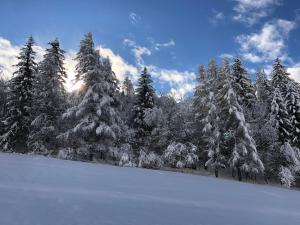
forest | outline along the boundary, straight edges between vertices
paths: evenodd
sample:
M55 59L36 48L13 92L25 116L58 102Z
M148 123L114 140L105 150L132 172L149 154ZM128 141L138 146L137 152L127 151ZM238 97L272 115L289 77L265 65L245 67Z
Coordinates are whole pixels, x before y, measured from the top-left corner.
M239 181L260 178L267 182L272 181L287 187L293 187L300 172L300 84L291 79L279 57L275 60L271 74L266 74L263 68L257 69L255 83L251 80L241 58L237 57L232 60L225 58L219 66L214 58L205 65L199 65L196 84L193 95L177 101L168 94L156 94L150 72L144 67L137 82L133 83L129 76L121 84L112 70L110 59L102 57L100 52L95 49L92 34L87 32L81 41L76 57L76 81L82 81L84 85L78 90L71 92L65 89L65 81L68 76L64 67L64 53L58 40L51 41L42 60L37 63L33 37L29 37L27 42L20 51L14 73L9 80L0 79L0 139L1 151L28 154L36 154L68 160L75 160L101 162L112 162L120 166L139 167L157 169L165 167L170 168L187 168L193 170L205 169L212 171L216 177L221 176L224 170L231 171Z

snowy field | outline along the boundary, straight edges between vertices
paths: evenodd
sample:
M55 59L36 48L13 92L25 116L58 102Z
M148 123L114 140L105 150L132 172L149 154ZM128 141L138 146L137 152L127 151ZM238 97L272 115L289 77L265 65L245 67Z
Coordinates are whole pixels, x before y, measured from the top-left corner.
M35 156L26 156L7 154L0 154L0 225L116 225L300 225L300 192L266 186L248 184L211 178L171 172L148 170L133 168L125 168L96 164L58 160Z

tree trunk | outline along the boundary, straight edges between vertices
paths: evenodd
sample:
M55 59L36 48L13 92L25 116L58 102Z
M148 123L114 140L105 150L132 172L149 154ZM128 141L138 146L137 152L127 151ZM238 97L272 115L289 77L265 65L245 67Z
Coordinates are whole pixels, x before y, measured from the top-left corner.
M218 167L215 167L215 177L218 178L219 174Z
M238 180L241 181L242 181L242 174L239 166L237 166Z

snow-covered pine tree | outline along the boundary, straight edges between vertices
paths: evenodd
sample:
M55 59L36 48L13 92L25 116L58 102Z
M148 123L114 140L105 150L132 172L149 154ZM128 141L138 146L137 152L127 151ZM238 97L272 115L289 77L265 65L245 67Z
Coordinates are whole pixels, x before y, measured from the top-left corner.
M291 123L292 118L289 116L285 101L282 97L281 91L279 90L279 86L275 89L271 106L271 118L274 123L274 127L278 130L279 140L281 144L277 149L272 158L273 171L278 174L279 179L281 183L285 186L290 187L294 182L294 177L296 173L300 171L300 152L298 148L291 146L293 135L292 136L293 127Z
M84 81L84 95L81 102L77 105L67 110L67 112L63 114L63 118L73 120L74 126L58 137L72 143L76 153L83 157L88 157L91 161L94 157L103 159L106 158L108 154L114 151L115 144L118 140L118 137L120 133L119 118L116 108L116 104L113 73L108 65L102 62L99 52L95 50L92 34L88 32L80 43L80 48L76 58L78 62L76 69L77 73L76 78Z
M236 57L232 66L232 74L234 81L232 85L236 94L239 105L240 105L244 108L246 108L250 107L255 103L256 99L255 93L255 89L251 83L251 81L248 76L247 73L246 69L243 67L241 59L238 56L237 59Z
M0 118L2 119L4 115L5 117L6 112L7 96L7 81L3 79L2 74L1 68L0 70ZM0 122L0 127L2 127L2 125Z
M195 144L196 142L198 149L202 151L200 152L199 150L199 158L202 160L204 165L208 158L207 157L207 151L203 150L208 144L207 140L208 139L204 138L203 128L207 122L205 120L209 110L208 104L210 84L209 83L209 79L206 71L204 65L200 65L199 68L197 80L198 84L196 86L195 91L193 97L193 104L192 104L195 120L195 127L196 129L194 134L195 138Z
M67 77L64 66L64 52L60 47L59 41L57 39L49 43L50 48L46 49L46 53L43 60L39 65L38 71L37 84L35 88L34 99L33 112L32 112L35 117L31 124L31 131L28 140L28 146L29 150L35 153L42 154L57 153L58 145L56 137L59 133L62 113L65 109L65 98L66 98L64 86L65 80Z
M218 69L217 64L215 59L211 59L208 64L207 71L207 76L209 80L217 80L218 76Z
M290 144L300 147L300 87L298 83L293 80L289 77L289 73L287 73L285 66L281 62L279 58L277 58L273 66L272 77L272 86L278 89L286 106L287 112L289 116L291 125L291 130L289 131L291 136L290 138L291 140Z
M286 106L286 105L279 89L280 88L275 88L273 95L273 98L271 104L271 120L274 121L274 127L279 130L278 131L279 135L279 140L281 143L290 142L291 140L291 133L292 127L288 112Z
M228 147L233 147L229 161L229 165L237 170L238 174L238 178L241 182L242 178L242 174L241 171L243 171L247 174L251 172L252 173L256 174L263 171L264 167L257 152L254 139L252 137L249 131L248 125L245 120L243 110L239 103L238 104L237 96L231 83L231 77L228 75L224 81L223 86L218 95L218 104L220 108L220 118L223 122L223 125L225 129L224 135L230 135L233 140L232 146L226 146Z
M4 134L0 138L0 144L4 151L12 150L20 152L27 152L26 143L29 132L29 129L32 118L32 108L33 90L36 83L36 79L37 65L35 61L35 51L33 50L34 42L33 37L30 37L24 47L22 47L18 57L17 57L19 61L16 66L17 68L12 79L8 83L8 93L7 112L4 118Z
M123 83L122 87L122 91L120 95L120 114L121 118L124 123L125 131L122 136L123 140L128 144L126 145L131 144L134 142L134 131L133 127L134 123L134 118L133 109L135 101L135 91L132 83L129 77L126 77ZM132 149L132 146L129 148Z
M290 80L290 81L287 85L287 93L285 97L286 104L287 108L287 110L290 116L291 126L292 126L291 135L292 142L291 143L299 148L300 146L300 89L299 84L292 80Z
M213 79L210 80L210 92L208 98L208 107L209 109L206 117L204 120L206 123L203 128L204 136L208 141L206 146L208 154L208 159L205 164L207 166L212 166L215 171L215 176L218 178L219 168L225 168L225 157L223 154L221 146L221 136L222 128L220 118L220 108L218 104L218 100L217 99L219 90L221 90L225 81L227 76L230 76L230 72L229 61L225 58L223 61L223 66L219 69L218 74L215 75Z
M256 85L255 83L256 89L257 100L263 103L270 103L272 94L272 87L270 82L267 78L267 76L264 70L258 70L256 74Z
M135 92L131 79L127 76L124 81L123 84L122 88L122 92L125 96L132 97L135 95Z
M290 81L289 75L286 70L284 66L281 62L279 58L277 57L273 66L273 69L271 75L272 79L271 80L271 84L274 89L277 88L281 93L283 97L285 97L287 93L287 86Z
M142 142L145 142L144 138L149 135L150 135L152 128L152 127L148 125L145 121L145 111L154 107L154 96L155 92L153 87L152 86L152 80L150 74L148 73L146 68L144 68L143 72L142 70L141 76L138 80L138 83L136 91L136 101L134 107L134 126L136 130L136 144L137 146L135 146L136 149L143 146L138 146L139 145L146 144Z

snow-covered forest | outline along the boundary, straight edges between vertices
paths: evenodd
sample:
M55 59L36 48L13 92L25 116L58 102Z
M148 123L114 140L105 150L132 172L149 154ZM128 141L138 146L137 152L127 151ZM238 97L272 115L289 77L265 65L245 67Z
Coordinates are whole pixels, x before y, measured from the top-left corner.
M70 93L64 86L65 80L68 75L64 67L64 53L57 39L50 42L42 61L37 63L33 47L35 43L31 36L20 52L12 79L0 81L0 112L1 120L0 129L1 133L0 142L2 151L45 155L70 160L113 162L121 166L152 168L168 167L173 168L206 169L214 172L216 177L221 176L223 171L230 172L240 181L250 179L254 181L258 178L267 182L276 182L286 187L293 186L300 171L300 84L290 78L280 58L274 59L273 70L267 75L262 68L257 70L255 83L250 79L241 59L237 57L231 61L225 58L219 66L214 58L206 65L199 65L197 83L193 96L177 101L169 95L158 95L153 86L150 72L145 67L134 85L128 76L122 84L117 80L109 59L101 56L101 52L95 50L92 34L88 32L81 41L76 57L76 81L80 81L84 84L80 89Z

